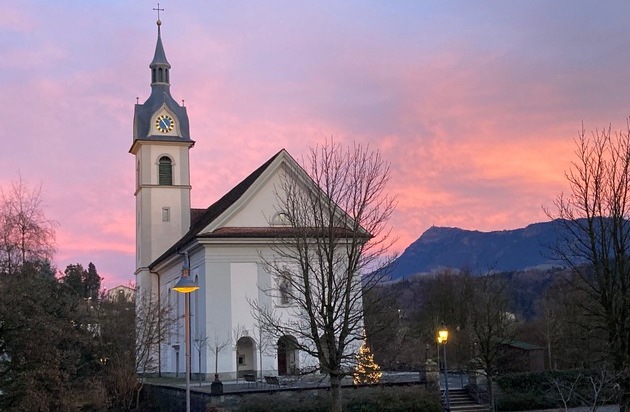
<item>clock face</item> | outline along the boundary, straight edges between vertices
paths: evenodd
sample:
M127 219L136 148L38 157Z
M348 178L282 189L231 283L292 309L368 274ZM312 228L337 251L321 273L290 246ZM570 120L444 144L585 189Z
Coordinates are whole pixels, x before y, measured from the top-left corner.
M163 114L157 117L155 122L155 126L157 130L163 133L165 133L169 132L174 129L175 123L173 119L173 118L168 115Z

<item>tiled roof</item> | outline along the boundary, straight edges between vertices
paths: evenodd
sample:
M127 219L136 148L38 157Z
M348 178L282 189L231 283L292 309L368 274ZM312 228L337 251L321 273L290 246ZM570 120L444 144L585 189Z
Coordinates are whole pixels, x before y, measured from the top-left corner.
M177 252L181 248L197 237L202 230L218 217L241 197L263 173L282 151L281 150L248 176L216 202L210 206L201 214L200 209L191 209L191 229L178 241L164 253L149 265L149 269L153 269L157 265L163 261L169 256Z
M195 226L195 223L204 215L207 210L208 209L205 209L191 208L190 213L190 222L191 227Z

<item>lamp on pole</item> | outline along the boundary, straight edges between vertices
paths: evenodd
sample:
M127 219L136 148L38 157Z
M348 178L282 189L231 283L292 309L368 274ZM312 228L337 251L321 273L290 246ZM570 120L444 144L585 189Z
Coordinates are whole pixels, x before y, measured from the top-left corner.
M184 260L181 277L173 288L176 291L185 294L185 351L186 373L186 412L190 412L190 375L191 365L190 342L190 293L200 288L189 276L189 264L188 255L186 252Z
M448 340L448 336L449 332L444 323L442 321L441 327L438 332L438 338L437 336L438 344L442 344L443 350L444 376L445 376L445 399L446 403L445 408L447 412L450 412L449 386L448 377L448 373L446 357L446 344Z

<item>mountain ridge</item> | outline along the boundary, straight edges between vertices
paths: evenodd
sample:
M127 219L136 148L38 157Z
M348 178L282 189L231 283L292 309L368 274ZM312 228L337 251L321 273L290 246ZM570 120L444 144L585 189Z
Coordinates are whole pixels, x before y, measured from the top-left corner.
M395 260L391 270L392 281L420 274L428 273L443 268L470 268L475 272L524 270L537 267L541 268L560 267L565 265L554 257L550 246L557 243L562 226L558 220L533 223L522 228L486 232L449 227L432 226L406 248L404 252Z

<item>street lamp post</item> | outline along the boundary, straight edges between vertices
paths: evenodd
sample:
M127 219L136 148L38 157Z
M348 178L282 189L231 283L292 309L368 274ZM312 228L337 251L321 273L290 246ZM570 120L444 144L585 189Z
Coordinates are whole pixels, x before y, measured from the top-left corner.
M438 344L441 344L443 347L443 361L444 365L445 385L445 397L446 403L445 408L447 412L450 412L449 386L448 377L448 373L446 357L446 344L448 340L448 330L443 322L440 329L438 332Z
M186 252L181 277L173 288L176 291L185 294L185 351L186 373L186 412L190 412L190 375L191 365L190 342L190 293L200 288L189 276L189 265L188 256Z

